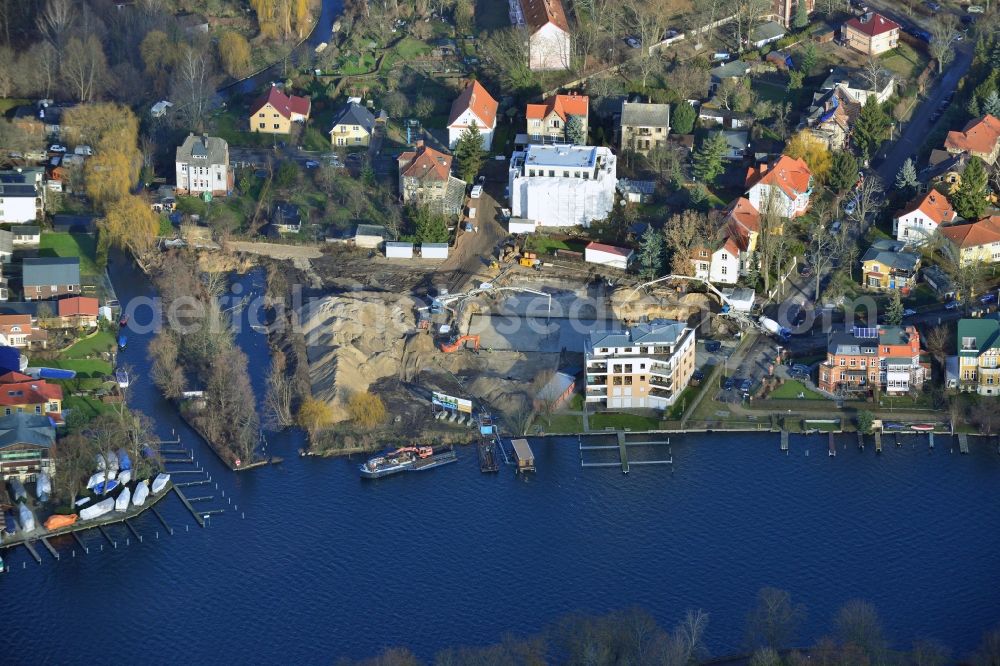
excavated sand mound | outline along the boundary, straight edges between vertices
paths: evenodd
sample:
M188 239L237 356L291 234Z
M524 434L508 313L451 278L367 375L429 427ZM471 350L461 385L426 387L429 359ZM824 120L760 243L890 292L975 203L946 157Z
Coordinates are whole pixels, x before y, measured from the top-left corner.
M610 295L610 306L615 317L621 320L637 321L643 318L652 319L670 319L684 321L704 309L718 309L710 297L702 293L688 293L678 297L677 291L666 289L657 289L650 292L644 291L635 292L632 286L621 286Z
M362 291L323 297L303 305L299 312L302 329L307 345L310 379L314 396L332 404L337 421L348 418L345 406L350 393L366 391L376 380L399 373L407 336L415 330L414 312L415 304L412 298L377 292Z

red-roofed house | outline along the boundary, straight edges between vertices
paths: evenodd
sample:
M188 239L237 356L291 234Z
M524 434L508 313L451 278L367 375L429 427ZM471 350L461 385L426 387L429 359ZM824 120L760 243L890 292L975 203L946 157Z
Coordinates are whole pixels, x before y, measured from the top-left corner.
M583 144L586 144L589 121L589 97L573 94L566 95L556 95L551 97L542 104L527 104L526 108L527 126L527 133L531 142L536 143L552 143L573 142L566 136L566 127L571 117L578 117L582 124Z
M753 207L759 212L765 205L770 197L774 197L774 203L782 217L793 218L802 215L808 210L810 197L812 190L812 179L810 170L803 160L783 155L771 165L763 164L749 169L746 181L746 196Z
M97 325L99 304L98 299L89 297L71 297L58 300L58 316L63 326L68 327L91 327Z
M399 187L404 203L426 205L435 212L447 215L456 215L464 202L465 182L450 175L453 157L424 145L423 140L418 140L415 150L404 152L398 156Z
M850 19L844 25L843 32L844 38L849 46L863 53L874 56L896 48L898 44L900 28L899 24L877 13L869 12L862 16Z
M471 126L475 124L482 138L484 150L490 151L493 134L496 127L498 103L478 81L472 81L455 100L452 106L448 124L449 138L449 148L454 149L460 137Z
M17 372L12 371L0 376L0 408L6 416L18 412L52 415L61 421L61 406L63 395L61 387L57 385L50 385L43 379L35 379Z
M523 27L528 31L528 62L530 70L564 70L570 68L571 52L570 29L561 0L508 0L510 21L514 26Z
M978 157L988 164L994 164L1000 152L1000 119L988 114L981 118L971 120L962 131L949 131L945 140L944 147L947 152L954 154L967 154Z
M33 327L31 321L31 314L7 314L0 316L0 344L17 348L27 348L32 345L44 347L47 343L47 332L37 327Z
M694 253L691 260L695 276L713 282L728 284L735 284L740 276L745 275L749 270L760 230L760 215L747 198L741 197L732 203L726 211L717 235L712 241L694 248Z
M591 241L585 248L584 258L586 262L617 268L625 270L634 257L634 251L628 248L623 248Z
M934 190L929 190L926 194L920 195L909 203L893 220L893 232L897 240L911 244L915 243L919 244L931 237L940 225L947 224L955 221L958 216L946 196Z
M951 252L953 257L957 255L962 265L977 261L988 264L1000 262L1000 214L982 219L973 223L939 227L938 232L946 242L945 247Z
M272 86L266 95L258 99L251 105L249 122L251 132L282 134L290 134L292 122L302 122L308 119L311 111L311 100L307 97L285 95L277 86Z

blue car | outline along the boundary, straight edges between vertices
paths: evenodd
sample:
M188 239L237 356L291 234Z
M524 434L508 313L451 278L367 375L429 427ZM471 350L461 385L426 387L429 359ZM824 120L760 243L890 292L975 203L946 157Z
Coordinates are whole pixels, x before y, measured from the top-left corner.
M732 390L735 386L736 382L735 378L731 377L726 378L723 384L723 390L728 391Z
M740 385L740 390L744 393L748 393L752 387L754 382L749 378L744 380Z
M990 292L982 295L979 300L982 304L986 304L996 302L997 298L997 294L994 292Z
M707 352L718 352L721 348L721 342L714 340L707 340L705 343L705 348Z

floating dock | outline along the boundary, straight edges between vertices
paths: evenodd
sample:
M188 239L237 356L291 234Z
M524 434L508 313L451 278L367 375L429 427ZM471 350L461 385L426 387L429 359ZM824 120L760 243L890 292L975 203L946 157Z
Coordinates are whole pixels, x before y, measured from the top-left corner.
M834 435L831 431L828 435L829 456L834 457L837 455L836 446Z
M785 452L789 452L789 433L786 429L782 429L780 435L780 447L781 451Z
M521 473L536 471L534 457L533 453L526 439L521 438L511 440L511 444L513 448L515 457L517 464L517 471Z
M628 474L629 470L629 464L625 439L625 435L624 431L618 431L617 435L620 460L623 474Z
M967 433L959 433L958 437L960 452L963 454L968 454L969 452L968 437Z
M875 441L876 453L882 453L882 445L881 432L877 430L874 433Z
M478 417L480 432L480 439L478 447L478 455L481 472L486 473L498 472L500 464L498 453L497 434L496 428L491 415L485 412L481 412Z
M628 441L626 431L618 430L616 434L617 443L601 445L583 445L582 438L578 438L580 455L581 467L620 467L624 475L628 473L633 465L652 465L673 464L672 454L666 458L651 460L630 460L628 453L628 447L647 446L670 446L670 440L662 441ZM587 451L617 451L619 460L615 462L608 461L596 462L586 462L583 454Z
M195 510L181 490L175 486L173 486L173 490L185 506L192 514L201 527L205 528L205 522L202 514Z

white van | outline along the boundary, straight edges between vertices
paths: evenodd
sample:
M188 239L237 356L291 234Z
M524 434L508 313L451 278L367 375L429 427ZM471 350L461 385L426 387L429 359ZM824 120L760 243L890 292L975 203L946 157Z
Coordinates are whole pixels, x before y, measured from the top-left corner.
M74 152L76 155L85 156L93 156L93 149L88 145L79 145L75 147Z

